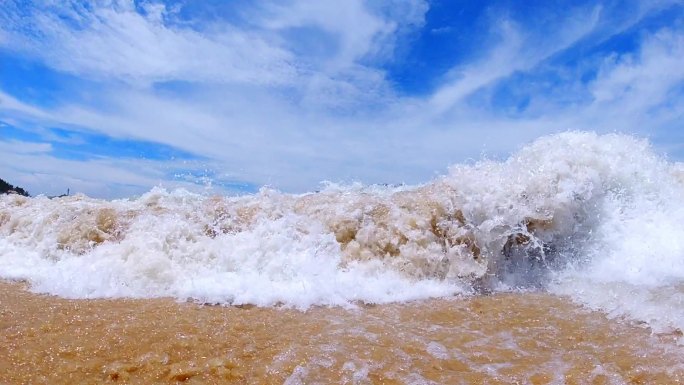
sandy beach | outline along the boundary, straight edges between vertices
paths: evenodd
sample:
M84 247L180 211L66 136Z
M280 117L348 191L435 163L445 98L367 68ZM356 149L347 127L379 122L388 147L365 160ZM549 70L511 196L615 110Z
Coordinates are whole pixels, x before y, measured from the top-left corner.
M376 306L359 306L354 309L316 307L304 312L290 309L210 306L179 302L169 299L130 300L69 300L27 292L24 284L0 283L0 384L192 383L285 384L339 383L358 384L446 383L451 384L565 383L570 384L672 384L684 381L684 355L675 335L653 335L649 329L618 320L609 320L603 314L586 310L570 303L569 299L543 294L507 294L434 300Z

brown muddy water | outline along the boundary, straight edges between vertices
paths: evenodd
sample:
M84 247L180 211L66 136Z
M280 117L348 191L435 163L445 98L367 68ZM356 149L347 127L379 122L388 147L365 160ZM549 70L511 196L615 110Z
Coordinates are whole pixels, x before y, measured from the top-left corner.
M0 282L0 384L440 384L675 384L684 382L684 351L676 335L653 335L649 329L581 308L565 298L542 294L511 294L431 300L409 303L358 307L354 309L315 307L305 312L289 309L206 306L167 299L131 300L70 300L27 292L24 284Z

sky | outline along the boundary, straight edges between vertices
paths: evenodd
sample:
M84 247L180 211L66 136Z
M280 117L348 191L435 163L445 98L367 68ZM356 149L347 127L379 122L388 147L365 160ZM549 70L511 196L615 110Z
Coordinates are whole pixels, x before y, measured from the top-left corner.
M238 194L254 192L265 186L294 193L320 189L321 182L413 184L427 182L455 163L473 162L484 157L502 159L539 136L570 130L629 133L650 140L655 150L673 161L684 161L684 0L612 1L309 0L149 1L3 0L0 15L0 177L37 195L81 192L95 197L118 198L141 194L156 186L212 193Z

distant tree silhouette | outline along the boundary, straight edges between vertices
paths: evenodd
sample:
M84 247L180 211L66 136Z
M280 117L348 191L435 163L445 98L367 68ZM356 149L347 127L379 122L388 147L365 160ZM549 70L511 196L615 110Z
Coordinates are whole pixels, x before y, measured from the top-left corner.
M0 194L15 193L25 196L30 196L28 192L22 188L15 186L12 185L1 179L0 180Z

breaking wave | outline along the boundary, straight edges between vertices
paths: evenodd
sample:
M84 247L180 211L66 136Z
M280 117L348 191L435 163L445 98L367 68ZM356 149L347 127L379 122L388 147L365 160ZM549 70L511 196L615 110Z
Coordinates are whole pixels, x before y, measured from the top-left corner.
M356 301L376 303L520 288L549 290L618 316L631 316L661 330L684 328L684 167L655 155L646 141L627 136L571 132L540 138L505 161L452 166L448 174L422 186L402 187L328 185L323 191L296 196L265 189L254 195L235 197L205 196L156 188L136 199L103 201L81 195L52 199L11 195L0 198L0 277L30 281L33 290L72 298L169 296L209 303L272 305L280 304L302 308L314 305L348 305Z

